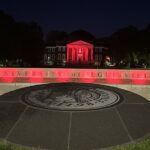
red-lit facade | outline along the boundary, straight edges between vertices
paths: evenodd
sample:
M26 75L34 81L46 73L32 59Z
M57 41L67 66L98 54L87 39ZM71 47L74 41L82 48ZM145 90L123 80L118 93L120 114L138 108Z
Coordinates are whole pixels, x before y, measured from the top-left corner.
M80 40L81 41L78 41L67 44L67 63L76 64L93 64L93 48L94 48L93 44L88 43Z
M102 46L97 46L91 43L86 42L86 41L79 40L77 41L73 41L75 42L68 43L64 45L46 46L44 56L44 64L47 65L53 62L54 63L61 64L82 65L90 65L88 64L96 65L100 65L102 61L102 55L104 47Z

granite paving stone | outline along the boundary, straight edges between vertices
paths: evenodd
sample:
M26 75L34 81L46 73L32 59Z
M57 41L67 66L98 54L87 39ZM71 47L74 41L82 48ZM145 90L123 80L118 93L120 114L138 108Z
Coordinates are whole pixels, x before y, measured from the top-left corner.
M46 111L38 110L30 108L26 112L23 116L22 118L13 131L8 138L8 140L15 143L29 146L45 148L49 149L62 150L66 150L67 148L67 143L69 128L69 113L61 112L50 111Z
M149 101L143 97L135 93L125 90L118 88L107 86L103 86L102 84L102 88L103 88L115 91L116 92L119 94L120 94L120 97L121 95L124 100L123 104L124 103L149 103Z
M120 92L123 96L124 100L124 103L149 103L149 101L143 97L139 95L132 92L126 91L120 91Z
M139 138L147 134L148 133L150 133L150 105L146 104L123 104L125 105L121 105L116 109L118 109L121 116L131 135L134 139Z
M141 96L132 92L122 89L105 85L86 83L75 83L54 83L38 85L27 87L6 93L0 96L0 138L4 139L10 142L21 145L38 148L42 148L50 150L90 150L103 148L107 149L109 147L134 141L146 135L150 134L150 102Z
M24 110L26 106L22 104L16 103L0 103L0 138L5 138L11 129L19 118L22 113Z
M130 141L130 140L115 110L116 109L105 109L107 110L95 111L91 112L73 113L72 118L71 128L70 143L70 150L90 150L96 148L101 148L115 145L125 143Z
M36 86L24 87L20 89L15 90L4 94L0 96L0 103L2 101L15 102L19 102L22 95L30 90L33 90L38 88L39 89L44 87L48 85L45 84L43 85L39 85L39 87Z
M1 101L12 102L19 102L21 96L26 92L27 88L22 88L24 89L15 90L4 94L0 96L0 103Z

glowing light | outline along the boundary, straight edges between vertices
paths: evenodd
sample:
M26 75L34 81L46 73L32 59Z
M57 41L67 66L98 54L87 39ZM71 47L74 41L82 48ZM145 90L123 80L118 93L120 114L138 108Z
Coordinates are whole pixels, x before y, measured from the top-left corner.
M72 64L89 64L93 63L93 45L89 43L79 40L80 41L78 41L71 43L67 44L67 63Z
M107 70L105 73L106 78L105 79L106 81L104 82L114 84L119 84L123 83L122 76L122 71L120 70Z
M82 50L80 48L78 52L81 53L82 53Z
M17 69L15 68L2 68L0 71L1 82L7 83L11 83L16 82L16 75Z
M69 69L53 69L55 80L58 82L70 82L71 80L71 72L73 72Z
M108 56L106 56L105 59L110 60L110 57Z
M80 82L87 83L94 83L96 80L96 70L91 70L93 69L89 70L80 70Z
M133 70L105 69L101 70L93 69L69 69L55 68L51 69L37 68L0 68L0 82L9 83L17 82L38 83L60 82L75 82L94 83L99 83L118 84L150 84L150 70Z
M44 82L44 79L45 73L44 69L40 69L40 68L35 69L31 68L33 69L28 69L27 71L28 73L27 82L34 83L40 83Z
M132 84L148 84L148 80L147 75L148 75L148 71L144 70L132 70L134 71L130 71L130 75L132 79Z

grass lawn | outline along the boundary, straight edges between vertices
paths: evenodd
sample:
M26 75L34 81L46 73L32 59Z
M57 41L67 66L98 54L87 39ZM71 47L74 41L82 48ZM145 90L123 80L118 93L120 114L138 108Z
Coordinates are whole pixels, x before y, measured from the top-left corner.
M146 139L145 139L139 142L132 144L128 144L124 146L118 146L114 148L110 149L113 150L150 150L150 138ZM25 148L11 144L5 144L4 142L0 142L0 150L35 150L37 149L29 148ZM39 149L38 149L36 150L41 150Z
M150 150L150 138L146 139L145 139L139 142L131 144L128 144L124 146L118 146L112 149L113 150Z

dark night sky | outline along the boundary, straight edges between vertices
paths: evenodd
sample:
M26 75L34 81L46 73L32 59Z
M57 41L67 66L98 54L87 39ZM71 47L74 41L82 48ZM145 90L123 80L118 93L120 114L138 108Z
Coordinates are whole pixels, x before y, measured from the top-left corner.
M140 29L146 27L150 22L150 1L148 0L102 0L104 1L98 0L78 0L74 1L70 0L30 0L0 0L0 9L4 10L7 13L11 15L18 21L25 21L29 22L34 21L41 25L42 28L45 33L51 30L63 30L69 32L79 29L84 29L90 32L97 37L108 36L113 32L120 28L125 27L129 25L134 25Z

